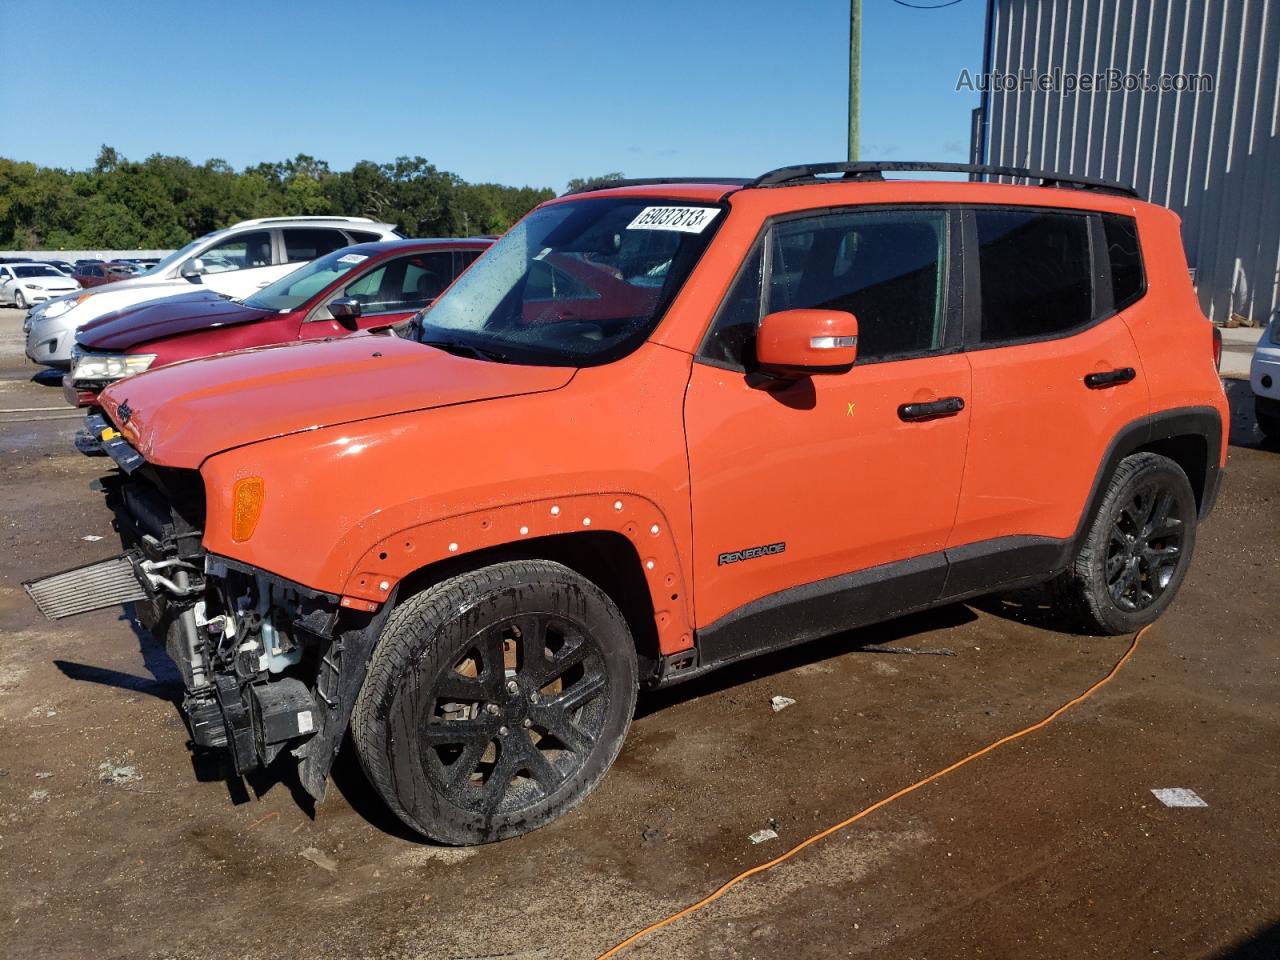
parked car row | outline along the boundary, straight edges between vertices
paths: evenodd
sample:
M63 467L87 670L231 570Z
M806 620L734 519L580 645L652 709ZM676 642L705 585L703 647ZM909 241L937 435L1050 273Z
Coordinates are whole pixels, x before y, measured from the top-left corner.
M104 386L124 377L181 360L284 342L332 337L363 329L398 326L435 299L491 242L485 238L454 240L402 240L357 244L328 253L240 300L204 290L148 301L98 317L79 329L64 386L68 401L76 405L90 406Z
M1213 327L1199 311L1174 215L1119 184L995 167L1020 183L884 181L893 165L831 163L781 168L751 180L631 181L542 203L470 264L485 242L398 240L388 226L350 220L249 222L192 243L147 274L33 310L30 355L70 366L70 399L91 404L80 446L109 456L118 469L101 484L123 540L121 556L24 584L52 618L126 602L171 654L187 689L183 707L195 745L225 751L240 776L289 754L303 790L322 800L335 755L349 732L367 776L390 810L414 831L449 844L485 843L524 833L559 818L590 793L620 753L641 688L671 685L750 656L992 591L1050 582L1063 619L1098 635L1135 632L1167 610L1188 571L1199 523L1213 508L1226 460L1228 416Z
M351 244L401 238L394 226L359 217L303 217L252 219L196 239L139 275L102 278L103 283L79 294L59 297L41 304L24 321L27 356L37 363L64 368L70 365L76 330L99 317L149 300L190 291L194 286L230 297L246 297L308 261Z

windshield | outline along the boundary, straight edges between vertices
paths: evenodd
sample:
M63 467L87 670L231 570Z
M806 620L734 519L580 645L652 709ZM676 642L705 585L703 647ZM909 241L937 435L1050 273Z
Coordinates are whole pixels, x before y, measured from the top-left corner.
M258 291L243 301L245 305L253 308L283 312L296 309L335 280L369 260L369 255L352 251L348 248L338 250L310 262Z
M48 277L63 278L65 276L52 267L40 265L38 266L21 266L13 268L15 275L20 278Z
M555 204L531 213L484 254L421 316L418 340L513 362L577 366L608 362L636 347L652 330L706 246L721 208L641 198L595 197Z
M149 274L161 272L184 258L207 240L215 234L209 233L192 241L180 249L160 260L153 266L144 272Z

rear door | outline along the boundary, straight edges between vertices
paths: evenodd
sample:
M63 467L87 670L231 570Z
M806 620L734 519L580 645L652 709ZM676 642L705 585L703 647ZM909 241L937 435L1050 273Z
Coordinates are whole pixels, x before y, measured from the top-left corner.
M1113 301L1106 241L1099 214L1027 207L975 207L966 213L966 247L971 288L966 334L973 377L972 420L968 453L955 527L949 540L955 565L948 594L981 587L984 560L997 551L1018 565L1051 562L1061 554L1062 541L1074 535L1105 449L1121 427L1148 412L1148 394L1136 346Z
M967 358L959 349L958 218L944 209L856 208L780 219L768 226L726 298L693 366L685 406L690 465L697 617L700 632L756 623L732 642L755 648L823 633L927 602L940 594L946 572L942 552L956 513L969 424L966 408L927 420L904 419L902 406L955 398L967 406L970 388ZM754 373L754 336L761 315L779 310L808 307L851 311L859 320L859 360L848 373L807 377L786 386L766 382ZM883 587L873 599L859 587Z
M284 263L296 266L313 260L351 244L345 233L336 229L315 227L305 228L285 228L280 231Z

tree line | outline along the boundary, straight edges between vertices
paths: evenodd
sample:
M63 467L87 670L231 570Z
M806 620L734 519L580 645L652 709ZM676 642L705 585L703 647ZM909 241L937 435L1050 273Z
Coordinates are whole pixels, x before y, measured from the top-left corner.
M260 164L237 171L218 158L198 165L183 157L153 155L141 161L129 161L110 146L103 146L92 169L68 170L0 157L0 249L174 249L201 235L242 220L258 217L337 214L365 216L397 225L407 237L500 234L535 205L555 195L550 188L515 187L492 183L469 183L419 157L401 157L389 163L358 162L349 170L333 171L325 161L302 154L282 162Z

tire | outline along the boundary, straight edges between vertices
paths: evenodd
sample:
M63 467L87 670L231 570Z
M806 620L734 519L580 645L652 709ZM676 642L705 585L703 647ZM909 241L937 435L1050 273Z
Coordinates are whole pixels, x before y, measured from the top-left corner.
M1058 601L1087 631L1107 635L1131 633L1156 620L1171 603L1187 572L1194 549L1197 521L1197 504L1185 472L1173 460L1146 451L1123 459L1112 477L1083 544L1067 571L1054 582L1052 592Z
M1260 431L1268 441L1280 442L1280 419L1268 412L1264 412L1261 402L1255 399L1255 418Z
M596 786L619 753L633 715L638 688L635 646L625 619L610 598L594 584L558 563L533 560L500 563L452 578L411 596L393 612L377 645L353 713L352 733L366 775L393 812L410 828L434 840L456 846L491 842L527 833L566 814Z
M16 291L14 305L17 309L25 311L27 308L25 297L21 291Z

